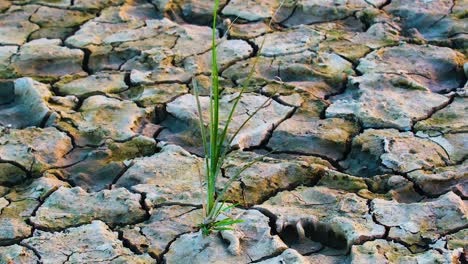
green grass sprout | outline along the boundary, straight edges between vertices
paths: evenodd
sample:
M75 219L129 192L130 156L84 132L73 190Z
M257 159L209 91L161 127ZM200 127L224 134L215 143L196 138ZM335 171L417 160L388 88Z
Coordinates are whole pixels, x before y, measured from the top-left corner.
M209 106L209 122L206 128L203 116L198 87L193 80L193 85L199 118L199 124L205 156L204 173L200 181L202 187L203 221L198 226L205 237L214 231L232 230L233 225L242 222L242 219L237 219L229 215L230 211L239 204L226 204L225 195L227 191L234 181L240 177L241 173L263 159L270 152L255 159L244 166L218 191L216 184L227 154L234 140L239 133L245 126L257 113L271 102L272 98L270 97L263 102L236 130L232 135L228 136L228 131L238 105L252 78L262 50L264 46L266 37L264 37L248 73L247 78L243 81L241 90L238 93L234 100L224 125L220 128L220 99L221 93L219 79L219 69L217 57L217 16L219 9L219 0L214 0L213 14L211 48L212 53L211 70L211 83ZM270 27L274 19L275 14L270 21Z

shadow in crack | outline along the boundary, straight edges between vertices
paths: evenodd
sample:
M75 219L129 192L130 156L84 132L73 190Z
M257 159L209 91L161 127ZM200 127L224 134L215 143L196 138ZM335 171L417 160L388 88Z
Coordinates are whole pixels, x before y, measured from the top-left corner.
M324 245L339 250L347 250L347 243L344 235L334 231L327 225L320 223L315 223L309 222L305 223L290 224L283 228L279 235L284 242L290 247L305 255L320 251Z

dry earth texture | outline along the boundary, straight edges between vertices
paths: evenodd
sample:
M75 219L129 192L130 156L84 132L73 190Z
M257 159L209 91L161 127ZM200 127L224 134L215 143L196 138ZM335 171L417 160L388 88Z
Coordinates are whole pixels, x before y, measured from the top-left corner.
M229 201L240 204L232 213L245 221L232 230L202 238L196 230L201 217L199 174L204 171L194 86L200 87L202 109L208 109L210 80L210 25L213 0L0 0L0 263L284 263L355 264L379 263L468 263L468 113L467 108L468 0L287 0L281 7L280 0L227 0L222 2L218 32L220 75L223 89L221 117L225 116L259 52L259 63L232 122L231 135L267 97L274 96L236 137L224 167L220 185L228 181L244 165L270 151L277 151L242 173L228 191ZM279 10L273 22L269 23L275 11ZM265 36L265 48L258 49Z

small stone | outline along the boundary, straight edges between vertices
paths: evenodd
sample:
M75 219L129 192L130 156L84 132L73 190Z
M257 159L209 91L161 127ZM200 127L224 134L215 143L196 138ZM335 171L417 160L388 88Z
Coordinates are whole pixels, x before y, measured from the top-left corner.
M156 10L152 4L141 1L126 1L123 5L117 6L111 6L107 7L101 11L100 16L92 20L97 22L118 23L134 21L143 21L155 19L162 19L163 17L160 10Z
M466 161L459 165L444 167L437 168L430 170L419 170L409 173L408 177L413 181L426 193L433 196L441 195L451 190L455 190L456 186L458 185L462 186L468 184L468 163Z
M110 71L125 70L122 65L127 61L133 58L139 54L137 50L133 49L126 49L114 48L110 45L97 46L95 45L91 45L86 47L91 53L89 58L88 67L91 72L106 71Z
M25 239L22 243L36 252L41 256L41 261L48 263L63 263L68 261L75 263L83 262L94 263L98 262L117 263L139 263L143 264L150 263L156 263L156 261L146 254L140 255L136 255L129 249L123 246L122 242L119 240L116 232L112 232L106 224L100 221L93 221L92 223L68 229L62 232L55 232L55 233L36 230L31 238Z
M415 184L404 177L399 175L386 174L384 175L378 175L371 178L366 178L365 181L369 189L362 189L358 191L358 195L364 198L371 200L377 198L388 200L393 200L402 203L408 203L417 202L421 201L424 197L419 194L415 189Z
M464 97L455 97L453 101L446 107L436 112L429 118L416 123L415 128L418 131L423 131L429 134L434 134L436 135L440 133L444 134L449 133L458 133L468 131L468 98Z
M396 128L404 130L411 130L414 122L418 120L423 119L430 115L433 111L449 102L450 98L437 94L433 93L429 90L424 88L415 88L413 83L408 83L405 78L387 74L365 74L364 76L354 77L350 77L348 88L345 93L333 98L332 103L326 111L326 117L340 117L345 118L354 117L359 119L365 128Z
M31 34L29 38L30 40L45 39L43 38L52 39L59 39L63 41L64 40L71 35L76 31L76 28L72 27L43 27L36 31Z
M304 100L299 94L295 93L294 94L283 96L281 96L277 99L282 103L290 106L299 107L306 102Z
M127 89L128 87L125 82L125 74L121 73L104 72L100 72L84 78L80 78L75 80L69 81L60 81L54 85L58 88L58 92L63 95L74 95L80 97L87 97L87 96L99 93L107 94L108 93L118 93L123 91Z
M444 40L461 33L465 32L466 28L466 21L463 20L459 10L466 10L466 3L462 2L458 3L454 3L449 0L426 1L422 0L413 1L403 0L397 0L384 7L385 11L398 18L405 30L414 29L426 39L435 41L440 40Z
M35 215L31 218L31 222L37 227L49 230L60 230L69 227L89 223L94 220L102 220L112 226L124 224L129 224L143 220L146 213L141 207L140 202L141 195L137 194L133 194L122 188L110 190L105 190L95 193L87 193L79 187L71 188L65 188L61 187L47 198L45 202L40 206Z
M150 218L146 221L130 227L125 227L121 229L124 239L128 240L130 244L138 249L139 253L148 253L152 255L161 256L165 251L168 244L182 234L189 232L194 232L196 229L196 225L202 221L202 212L194 207L174 205L175 206L166 206L153 209Z
M88 20L94 17L94 15L89 13L84 12L75 10L67 10L49 7L45 6L41 6L31 17L30 21L42 27L54 27L58 26L63 27L73 27L78 26L82 24Z
M79 110L66 116L73 122L76 127L76 131L71 131L75 136L76 143L79 145L100 145L107 139L111 139L121 141L127 140L136 135L136 131L145 115L145 110L140 108L134 103L130 101L124 101L100 95L96 95L88 98L84 101Z
M468 184L464 183L463 184L459 184L455 186L455 191L458 195L464 199L468 198Z
M53 110L59 112L68 112L79 107L79 99L75 96L52 96L49 101L49 107Z
M368 129L353 139L352 144L351 151L345 160L340 163L346 170L350 174L365 177L388 173L393 171L405 173L420 169L432 169L430 168L445 166L448 159L446 152L437 144L427 139L416 137L410 132L405 132L401 133L394 129L384 129L378 130L372 129Z
M449 48L426 45L422 46L409 44L403 44L398 46L379 49L367 55L365 58L361 59L357 69L364 74L378 73L379 74L390 74L397 78L402 78L406 80L406 83L410 83L414 86L424 87L434 92L448 91L459 87L464 78L463 69L464 55ZM399 84L404 81L398 81Z
M443 147L443 148L447 153L453 163L459 163L465 160L468 154L468 133L449 133L437 136L429 136L419 131L417 134L420 137L429 139Z
M212 19L213 13L214 2L209 0L178 0L174 1L181 10L181 12L185 20L195 24L203 24L205 25L210 23ZM228 0L221 0L219 4L220 6L224 6Z
M390 227L389 238L396 241L400 241L407 245L423 247L447 233L460 229L468 224L467 210L468 210L466 203L458 196L451 191L434 200L408 204L378 199L374 199L371 204L372 212L377 222L383 225Z
M176 56L171 50L158 48L142 52L142 54L128 61L122 67L123 70L131 70L130 77L130 81L134 84L147 85L165 83L188 83L193 76L183 68L178 66L174 66L174 60Z
M311 263L303 256L293 249L287 249L280 254L282 255L265 260L256 263L265 264L269 264L288 263L303 264L307 264Z
M12 66L19 75L34 77L46 80L55 80L65 75L83 73L82 64L84 57L83 51L76 49L71 49L61 46L61 40L55 39L37 39L29 42L22 46L17 54L12 59Z
M277 19L289 27L302 24L312 24L344 19L346 17L351 15L356 12L365 8L371 6L368 2L363 0L345 1L340 1L338 2L334 1L312 0L298 0L300 1L285 2L281 9L279 11L279 16Z
M117 187L123 187L130 188L135 191L146 194L146 203L152 206L163 203L176 203L199 204L201 201L200 177L204 170L204 164L202 159L192 155L180 147L175 145L160 145L161 151L149 157L136 158L133 165L119 178L115 185Z
M325 173L325 167L317 164L312 164L305 161L283 160L266 157L261 157L260 155L253 153L236 151L228 155L223 166L225 177L235 179L234 183L241 182L241 188L235 188L235 183L232 188L228 188L226 194L226 199L234 202L238 202L245 206L248 206L261 203L270 196L280 190L289 189L295 186L302 185L312 184L321 176ZM242 169L253 161L257 161L256 163L247 168L239 175L239 173Z
M251 78L249 80L249 85L263 87L265 84L279 81L285 85L291 85L297 88L308 92L316 97L323 98L341 91L348 76L354 73L351 63L336 54L327 52L321 53L315 53L308 50L299 53L295 53L283 56L271 57L267 57L261 56L238 62L228 68L222 73L223 77L230 79L242 85L249 77L251 69L254 68ZM273 46L271 52L275 52ZM300 50L300 47L295 47ZM290 43L288 45L295 45Z
M367 45L370 41L375 45L380 44L381 40L380 37L369 35L364 31L366 27L361 20L353 17L348 18L343 20L332 22L323 23L311 25L312 28L320 32L326 36L325 40L321 41L318 48L323 51L331 51L357 64L360 58L361 58L368 54L371 50Z
M282 56L290 54L302 52L309 49L312 49L319 44L320 41L324 39L324 35L310 27L306 26L300 26L293 29L286 31L270 33L263 36L258 37L254 40L255 44L259 47L263 45L262 51L260 51L262 55L267 57Z
M60 7L67 7L71 5L71 0L37 0L37 3L49 6Z
M131 100L145 107L151 107L158 104L165 104L171 101L177 97L184 94L188 93L189 91L188 87L185 84L171 83L169 84L156 84L142 85L135 87L130 88L129 90L123 93L123 97L127 99Z
M348 263L348 261L347 256L342 256L328 255L317 253L319 254L313 254L305 257L311 264L315 263L326 264L343 264Z
M327 157L336 160L342 159L346 151L348 143L351 139L359 130L358 126L354 123L346 120L337 118L321 119L315 117L311 117L306 113L299 112L283 122L275 129L268 143L269 147L277 151L298 153L305 154L313 154Z
M254 1L244 2L241 0L230 0L228 5L223 8L222 13L223 15L230 16L239 17L246 20L251 21L261 20L272 17L275 11L279 5L281 1L274 0L272 1L268 0Z
M400 28L393 23L385 21L387 22L379 22L372 25L364 32L360 32L351 38L352 43L358 43L366 46L372 49L376 49L384 47L398 44L402 37L400 35Z
M29 21L28 18L37 10L38 6L22 7L17 6L12 8L1 16L0 39L0 45L23 45L27 40L29 35L33 32L39 29L39 26Z
M9 204L0 211L0 224L2 227L0 230L0 245L15 243L31 235L32 227L26 223L26 222L40 204L41 201L60 186L67 186L67 184L52 177L45 176L22 185L12 188L9 193L4 196L9 200Z
M13 162L29 172L34 176L38 176L42 174L42 172L56 164L72 149L72 144L70 139L65 133L61 132L54 128L50 127L45 129L37 128L28 128L21 130L11 129L9 133L5 133L5 131L0 131L0 159L7 162Z
M0 231L0 244L2 245L15 243L31 235L32 231L32 227L28 225L25 221L28 216L30 216L36 206L38 206L38 202L30 201L24 201L11 204L6 208L3 209L0 215L0 225L3 227Z
M23 246L17 245L12 245L10 246L0 247L0 262L2 263L15 264L28 264L37 263L39 262L39 258L37 257L33 251Z
M416 132L417 137L426 138L433 141L442 146L449 156L452 162L457 163L462 162L468 154L468 133L465 133L464 122L459 119L464 116L453 112L454 108L449 111L442 109L440 114L434 113L435 118L430 118L417 123L416 125L420 130ZM449 124L445 124L444 119L448 119L453 123L453 127ZM460 111L464 111L461 108Z
M231 27L229 31L229 35L234 38L249 39L257 37L266 33L270 33L273 31L272 30L267 23L261 22L256 22L254 23L242 24L238 24L236 23L231 25Z
M363 189L367 189L368 187L366 183L365 179L338 172L334 170L326 170L324 174L320 179L317 185L321 186L325 186L329 188L341 190L345 190L351 192L357 192Z
M408 248L395 242L379 239L374 241L369 241L361 245L356 245L352 247L350 258L350 263L427 263L453 263L451 257L448 253L442 254L438 251L434 250L430 250L422 253L413 254Z
M90 45L99 45L103 44L103 40L109 36L117 32L127 30L140 26L144 23L140 21L136 22L122 23L106 23L96 22L92 20L82 25L78 31L72 36L66 39L65 43L71 46L81 48L86 47Z
M77 9L92 10L98 10L108 6L114 6L121 5L126 1L122 0L76 0L76 2L74 2L74 7L79 8Z
M142 72L134 69L131 73L131 79L132 83L138 84L142 84L167 83L183 83L185 84L189 82L191 78L191 75L183 69L178 67L171 67L166 68L160 68L156 70L152 71L148 71Z
M69 159L64 164L64 168L59 170L61 177L71 181L76 185L88 191L100 191L104 189L108 189L113 183L127 168L133 164L133 158L153 155L157 150L156 143L153 139L142 136L137 136L128 141L121 143L113 142L109 142L105 145L97 149L85 149L82 151L78 150L73 152L68 155ZM70 158L72 155L77 157Z
M174 30L175 32L172 34L167 35L169 36L173 35L178 32L178 26L174 22L164 19L160 21L151 21L151 24L149 24L144 27L138 27L134 29L131 28L124 31L120 31L114 32L108 36L103 39L103 44L117 45L122 44L126 42L135 42L144 40L146 38L158 38L160 39L155 39L156 43L154 44L160 44L161 46L165 46L166 42L173 43L171 38L165 39L167 32L163 32L163 30Z
M54 176L49 174L46 172L42 177L32 180L20 185L18 185L11 189L9 193L5 197L11 201L16 202L20 202L28 199L33 200L42 201L55 191L61 186L65 187L69 187L68 184L58 179Z

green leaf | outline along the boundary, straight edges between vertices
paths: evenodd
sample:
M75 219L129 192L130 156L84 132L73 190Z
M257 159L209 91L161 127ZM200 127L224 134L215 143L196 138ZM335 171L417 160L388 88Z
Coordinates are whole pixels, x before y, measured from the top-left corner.
M229 206L225 207L222 209L221 210L222 212L226 212L234 208L240 204L238 203L234 203L236 204L233 204ZM224 201L223 202L224 204Z
M214 230L219 231L230 231L235 229L228 227L227 227L215 227Z
M220 214L228 211L238 204L234 204L224 208L224 201L219 206L219 201L223 200L223 196L234 180L238 178L243 171L257 162L256 160L243 168L225 184L222 192L217 195L216 188L216 183L230 146L234 138L251 118L263 107L268 103L268 100L263 104L250 116L245 121L229 140L227 140L228 144L224 145L227 138L227 132L232 121L235 112L243 94L246 90L253 75L266 39L264 38L247 77L242 84L242 88L238 95L235 99L225 124L220 134L220 121L219 112L220 104L219 69L217 61L217 16L219 9L219 0L214 0L211 43L212 55L211 76L212 82L212 86L210 90L209 115L209 125L208 130L205 126L197 85L193 82L197 104L197 108L199 115L200 130L202 135L203 147L205 154L206 190L206 201L203 202L204 222L198 225L204 235L209 235L212 230L233 230L227 226L242 222L242 220L229 218L217 220ZM274 17L283 4L283 0L270 22L270 27Z

